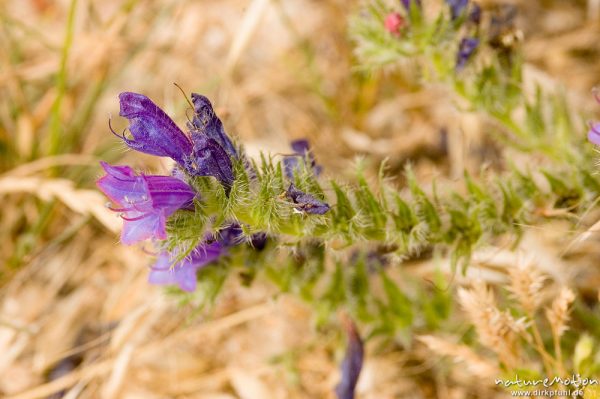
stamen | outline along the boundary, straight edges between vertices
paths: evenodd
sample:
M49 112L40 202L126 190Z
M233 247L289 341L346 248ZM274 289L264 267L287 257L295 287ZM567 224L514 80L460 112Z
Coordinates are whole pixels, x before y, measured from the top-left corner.
M126 129L125 128L121 134L119 134L112 128L112 124L111 123L112 118L110 115L109 118L108 122L110 131L117 137L127 142L132 141L125 137L125 132L128 130Z
M121 216L122 219L126 221L136 221L141 220L150 216L152 214L150 213L145 213L147 214L143 214L137 217L132 218L124 217L126 216Z

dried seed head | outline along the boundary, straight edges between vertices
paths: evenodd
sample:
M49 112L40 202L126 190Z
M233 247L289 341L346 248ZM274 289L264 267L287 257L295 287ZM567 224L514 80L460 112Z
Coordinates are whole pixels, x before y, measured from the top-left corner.
M575 298L574 292L569 287L563 287L558 297L554 300L549 308L546 308L546 316L551 326L553 333L556 337L561 337L568 328L567 324L569 320L570 305L572 304Z
M472 323L475 327L480 341L483 345L495 352L503 363L508 366L516 365L518 355L517 338L518 334L525 334L525 319L515 320L509 312L499 310L493 293L483 282L477 281L471 289L460 288L458 292L459 301Z
M509 289L524 311L530 316L534 314L540 306L542 301L542 290L547 277L531 262L521 261L513 268L509 269L510 281L510 285Z

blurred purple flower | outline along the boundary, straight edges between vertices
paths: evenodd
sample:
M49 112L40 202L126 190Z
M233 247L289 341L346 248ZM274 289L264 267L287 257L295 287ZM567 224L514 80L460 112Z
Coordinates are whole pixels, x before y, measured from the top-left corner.
M283 157L284 170L286 177L290 179L294 179L294 173L300 168L299 158L303 158L308 160L315 176L317 176L322 172L322 167L316 164L315 158L310 150L310 145L307 139L299 139L291 142L290 145L295 155Z
M481 17L482 13L481 7L476 3L472 3L471 11L470 11L468 19L470 21L476 25L479 25L481 21Z
M600 145L600 123L599 122L591 124L590 129L587 136L589 141L596 145Z
M225 252L225 247L219 241L214 241L210 243L202 243L193 250L190 255L173 265L171 255L167 252L162 252L158 257L150 272L148 280L151 284L162 285L178 285L180 289L189 292L195 291L197 284L197 271L203 267L218 259Z
M594 144L596 145L600 145L600 122L590 123L590 129L588 133L588 140ZM597 102L600 103L600 89L594 89L593 92Z
M261 251L265 248L268 238L267 234L263 232L259 232L252 235L250 239L250 243L253 248L257 251Z
M179 128L171 118L147 97L141 94L129 92L124 92L119 95L120 105L120 111L119 115L128 119L130 123L129 129L134 139L130 139L113 131L117 136L121 137L130 148L137 151L153 155L170 157L180 164L184 164L186 157L192 152L192 144L189 139Z
M222 256L226 254L228 248L240 244L244 242L241 226L237 223L233 223L228 226L218 231L214 236L210 235L200 244L185 258L177 263L173 264L174 255L167 252L162 252L158 257L149 275L149 282L158 285L177 285L184 291L192 292L196 289L197 278L196 274L199 269L217 260Z
M456 20L463 13L467 6L469 2L469 0L446 0L446 2L450 8L451 14L451 18L452 20Z
M345 356L341 365L341 380L335 389L338 399L354 399L355 395L355 390L362 367L364 355L364 350L363 343L359 335L355 325L350 319L345 321L345 327L348 337L348 344Z
M290 185L286 192L286 196L294 202L296 210L311 214L317 214L322 215L329 211L330 207L328 204L318 200L315 197L300 190L291 182Z
M419 8L421 8L422 7L421 0L401 0L401 3L406 10L409 11L410 11L411 7L412 2L413 3Z
M457 71L462 70L465 66L467 62L471 57L474 52L477 48L479 44L479 39L472 37L468 37L462 39L459 45L459 48L457 53L456 68Z
M151 238L163 240L167 238L165 226L166 219L176 211L182 208L193 209L193 198L197 195L190 186L181 180L170 176L142 175L137 176L129 166L112 166L104 162L100 162L107 175L97 180L97 186L108 198L119 206L113 211L120 212L124 222L121 238L122 243L128 245Z

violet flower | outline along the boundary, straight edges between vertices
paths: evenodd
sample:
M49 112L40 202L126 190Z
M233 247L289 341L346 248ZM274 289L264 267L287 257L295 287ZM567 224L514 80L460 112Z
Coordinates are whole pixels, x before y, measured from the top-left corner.
M450 8L451 14L451 18L453 21L459 18L462 14L466 8L469 2L469 0L446 0L446 2Z
M219 145L217 141L203 134L192 132L192 140L194 143L193 151L191 156L186 163L184 167L191 175L200 176L212 176L216 178L224 185L227 192L231 187L234 179L233 166L230 158L224 149Z
M228 248L243 243L244 239L240 225L236 223L232 224L218 231L215 236L210 235L200 244L184 259L174 264L172 260L173 254L166 252L162 252L158 257L149 275L149 283L159 285L177 285L184 291L192 292L196 289L197 281L197 271L202 268L217 260L222 256L226 254Z
M346 320L345 327L348 337L348 344L345 356L341 365L341 380L335 389L338 399L354 399L355 395L355 390L362 367L364 355L364 350L363 343L359 335L355 325L351 320Z
M476 25L480 25L482 12L480 5L476 3L473 3L468 18L468 20Z
M124 92L119 95L120 105L120 111L119 115L128 119L130 123L129 130L132 134L133 140L114 132L131 148L137 151L153 155L170 157L180 164L184 164L186 157L192 152L192 144L189 139L179 128L171 118L147 97L141 94L129 92Z
M307 194L300 190L291 182L290 185L285 194L290 199L296 204L295 209L299 211L311 214L315 214L322 215L329 211L330 207L328 204L316 199L313 195Z
M479 39L474 37L468 37L462 39L459 45L459 50L458 48L456 63L456 67L455 67L457 71L462 70L477 48L479 44Z
M191 123L188 121L188 126L192 132L192 140L193 142L194 132L201 133L216 141L225 151L230 157L238 158L237 152L232 142L225 131L222 123L215 113L211 103L207 97L196 93L192 93L191 96L195 114Z
M596 122L591 124L590 129L587 136L589 141L596 145L600 145L600 123Z
M189 256L173 265L171 257L168 252L164 252L159 255L149 274L148 280L151 284L162 285L177 285L184 291L191 292L195 291L197 284L197 271L203 267L218 259L223 255L225 248L220 242L216 241L209 243L202 243L193 250Z
M590 129L587 136L589 141L596 145L600 145L600 122L595 122L590 124ZM599 101L600 104L600 90L594 89L594 95L598 103Z
M307 139L299 139L291 142L290 145L295 155L287 156L283 158L284 171L287 178L293 179L295 172L300 168L299 158L309 159L308 160L315 176L319 176L322 170L321 166L316 164L315 158L310 150L310 145Z
M257 251L262 251L266 246L268 239L268 235L264 232L254 233L250 238L250 245Z
M230 156L237 156L232 143L225 133L220 120L215 116L212 106L206 97L193 93L192 97L195 107L196 115L190 125L192 133L190 138L180 130L172 119L146 96L137 93L125 92L120 94L120 115L128 119L130 123L129 129L134 139L128 138L124 135L117 135L132 149L152 155L172 157L187 173L197 176L212 176L216 178L227 188L231 187L234 178Z
M421 0L401 0L401 3L406 10L410 12L413 3L414 3L416 7L420 8L422 7Z
M112 201L120 206L113 211L120 212L124 222L121 238L121 242L127 246L150 238L162 240L167 238L165 225L166 219L179 209L193 209L193 198L197 195L190 186L181 180L170 176L142 175L137 176L129 166L113 166L101 161L101 165L106 172L106 175L97 180L97 187Z

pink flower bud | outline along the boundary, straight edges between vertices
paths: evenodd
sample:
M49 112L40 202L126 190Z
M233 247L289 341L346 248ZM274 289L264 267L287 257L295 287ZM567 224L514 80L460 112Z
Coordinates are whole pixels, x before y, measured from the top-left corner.
M397 12L390 12L386 17L384 23L385 29L390 33L395 36L400 36L401 29L405 26L405 21L401 14Z

